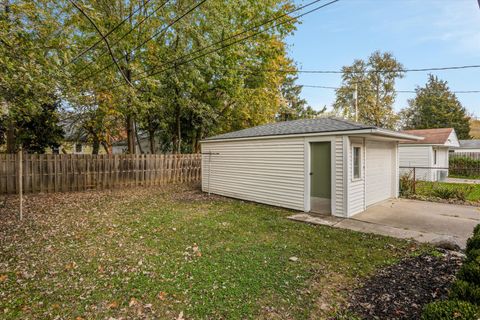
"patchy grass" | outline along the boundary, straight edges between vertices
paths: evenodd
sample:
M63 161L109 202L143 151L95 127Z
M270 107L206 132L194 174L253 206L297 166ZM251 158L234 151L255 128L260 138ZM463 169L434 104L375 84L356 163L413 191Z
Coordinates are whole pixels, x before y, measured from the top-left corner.
M444 188L450 190L464 190L465 194L465 200L473 202L480 202L480 184L469 184L453 183L437 182L433 182L419 181L416 186L416 191L417 195L428 197L433 197L432 190L437 187Z
M217 197L208 198L196 190L176 186L166 189L157 188L30 196L26 202L26 219L20 223L14 219L15 199L10 198L0 223L0 319L105 319L110 317L136 319L177 318L196 319L203 318L220 319L258 318L267 319L287 318L292 319L318 318L334 314L344 300L343 290L356 284L359 278L372 274L376 269L393 263L406 256L420 253L426 247L418 247L415 243L350 231L297 223L284 219L292 211ZM295 262L288 260L293 256L300 258Z

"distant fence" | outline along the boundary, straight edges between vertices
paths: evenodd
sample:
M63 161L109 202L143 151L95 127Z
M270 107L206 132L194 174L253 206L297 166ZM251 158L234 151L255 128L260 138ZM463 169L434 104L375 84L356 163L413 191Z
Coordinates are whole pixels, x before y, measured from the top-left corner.
M474 160L480 160L480 152L451 152L449 155L450 159L462 158L466 158Z
M89 190L96 190L140 186L149 186L180 182L195 182L200 180L201 174L201 154L165 155L29 155L25 154L22 161L23 167L23 192L27 193L80 191ZM0 194L13 194L18 192L19 170L18 155L10 154L0 154Z

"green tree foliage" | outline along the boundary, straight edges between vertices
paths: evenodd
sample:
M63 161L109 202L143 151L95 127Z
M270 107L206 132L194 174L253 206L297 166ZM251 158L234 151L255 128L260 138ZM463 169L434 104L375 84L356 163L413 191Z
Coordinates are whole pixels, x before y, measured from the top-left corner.
M33 0L29 1L17 1L3 0L0 7L0 103L5 110L4 114L7 148L10 153L16 151L15 138L20 134L14 124L28 122L28 119L21 119L22 116L41 112L45 105L50 105L55 102L54 98L58 92L59 84L65 82L65 76L60 67L64 50L66 51L68 41L62 23L63 16L62 1Z
M21 111L22 115L17 117L19 120L15 124L18 133L16 136L17 145L22 145L23 150L29 153L44 153L47 148L58 148L61 144L64 134L63 128L60 125L59 111L60 107L58 102L54 103L48 104L47 103L43 104L40 109L36 108L28 114L26 112L28 109Z
M393 106L396 97L395 86L395 81L403 76L402 71L403 67L394 57L391 53L383 53L376 51L371 55L367 61L359 59L354 61L353 65L343 67L342 86L336 90L336 100L334 104L334 109L339 113L352 120L355 119L355 102L354 98L355 86L358 90L358 121L364 123L382 127L394 128L399 118L394 111Z
M198 141L208 135L274 121L281 104L281 86L287 75L267 70L279 68L292 68L292 62L286 56L284 39L294 28L292 22L270 29L265 33L214 52L208 52L239 39L239 37L198 52L203 48L293 9L292 1L274 0L241 2L228 0L206 2L167 29L169 22L193 8L198 1L171 1L156 11L165 1L153 0L141 10L135 13L143 1L117 0L115 6L111 6L110 1L98 0L83 8L104 34L129 14L134 13L131 18L108 37L114 55L117 59L119 67L112 63L112 58L107 52L104 42L99 43L97 48L80 57L71 65L72 73L81 75L84 79L77 84L77 96L88 98L87 92L96 91L112 97L112 103L124 117L127 136L132 137L134 124L152 134L161 136L164 150L179 152L200 150ZM74 49L79 52L98 41L100 35L80 11L70 16L70 21L77 29L74 35ZM126 79L133 84L134 88L126 84ZM131 27L134 31L125 36ZM77 106L81 107L82 101L78 100Z
M409 106L401 112L404 129L446 128L450 127L454 128L459 139L469 139L470 125L470 119L465 108L461 104L458 100L455 94L451 92L446 81L440 80L437 76L429 75L429 79L425 86L416 88L416 97L408 102Z

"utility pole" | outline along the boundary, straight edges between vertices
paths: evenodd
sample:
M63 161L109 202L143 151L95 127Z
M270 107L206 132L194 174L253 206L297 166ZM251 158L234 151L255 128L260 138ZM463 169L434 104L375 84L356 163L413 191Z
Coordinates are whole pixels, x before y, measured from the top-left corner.
M354 99L355 107L355 121L358 122L358 85L359 84L355 83Z

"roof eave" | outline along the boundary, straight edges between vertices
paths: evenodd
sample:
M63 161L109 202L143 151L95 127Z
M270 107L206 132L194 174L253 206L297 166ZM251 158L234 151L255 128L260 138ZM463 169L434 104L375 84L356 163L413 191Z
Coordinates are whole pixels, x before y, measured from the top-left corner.
M418 136L387 130L376 128L365 128L367 129L345 130L333 131L312 133L292 134L279 135L261 136L246 137L236 138L227 138L211 139L201 140L200 143L220 142L227 141L234 141L253 140L266 139L287 138L302 137L319 136L340 135L353 134L357 135L364 134L371 134L389 137L394 138L398 140L412 141L413 140L423 140L424 138Z
M419 141L424 140L424 137L398 132L388 130L379 128L375 129L374 128L374 133L376 133L379 135L391 137L396 138L403 141Z

